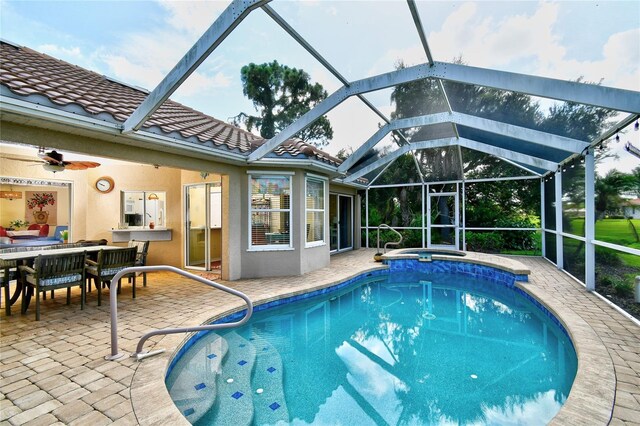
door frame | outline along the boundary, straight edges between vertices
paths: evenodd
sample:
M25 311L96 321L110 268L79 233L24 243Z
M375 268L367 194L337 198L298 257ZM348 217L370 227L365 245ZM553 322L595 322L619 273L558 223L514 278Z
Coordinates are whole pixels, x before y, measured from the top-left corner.
M201 183L195 183L183 184L183 211L185 220L184 223L184 231L185 235L183 247L183 264L185 269L189 269L203 271L210 271L211 269L211 225L211 188L216 187L217 182L203 182ZM204 267L189 265L190 224L189 197L188 192L189 188L203 186L205 194L205 244ZM225 213L221 204L221 216ZM224 231L222 225L220 229L222 235ZM222 274L222 257L220 273ZM219 185L221 186L221 181ZM221 201L222 204L222 196Z
M329 240L330 254L333 254L353 250L354 246L355 231L354 214L355 207L354 203L355 197L352 195L338 193L334 192L330 192L328 197L336 196L336 208L339 221L340 209L340 197L347 197L351 200L350 219L351 225L349 231L351 235L351 245L348 247L340 248L341 244L340 237L340 228L341 224L338 221L337 238L337 249L331 250L331 233L332 232L331 225L331 212L330 207L331 203L329 203L329 233L330 235Z
M456 183L456 192L449 191L445 192L432 192L434 193L427 192L428 196L427 197L426 215L427 219L427 234L426 238L427 248L446 249L458 250L459 244L460 221L459 194L459 189ZM454 224L449 225L431 224L431 201L432 197L439 197L442 196L454 196ZM453 245L445 244L432 244L431 240L432 228L454 228L455 242Z

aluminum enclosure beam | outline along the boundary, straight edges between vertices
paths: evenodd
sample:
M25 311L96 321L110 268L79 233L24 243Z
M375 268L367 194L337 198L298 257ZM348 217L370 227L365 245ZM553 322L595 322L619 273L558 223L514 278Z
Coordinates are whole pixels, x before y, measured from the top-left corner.
M516 162L547 170L555 170L559 167L557 163L523 154L464 138L445 138L433 140L416 142L406 145L366 166L344 179L345 182L352 182L361 177L396 159L402 155L414 150L423 149L437 148L449 146L460 146L488 154L510 162Z
M573 102L620 111L640 113L640 93L632 91L588 84L486 69L451 63L435 62L433 66L422 64L355 81L339 89L273 138L267 141L249 156L248 161L252 162L262 158L282 143L310 125L317 119L330 111L350 96L370 92L429 77L517 92L547 98Z
M351 182L371 172L388 163L393 161L402 155L414 150L423 149L436 148L448 146L454 146L458 144L456 138L444 138L442 139L438 139L426 141L413 142L408 145L404 145L384 157L377 160L345 178L345 182Z
M440 113L397 120L382 127L343 162L338 168L338 172L345 173L361 158L391 131L396 129L417 127L449 122L475 128L492 133L515 138L527 142L553 148L575 153L580 153L590 145L578 140L517 126L460 113L454 112L450 113Z
M197 68L222 42L240 23L250 12L271 0L234 0L222 13L201 37L149 95L145 99L124 123L123 134L139 130L142 125Z

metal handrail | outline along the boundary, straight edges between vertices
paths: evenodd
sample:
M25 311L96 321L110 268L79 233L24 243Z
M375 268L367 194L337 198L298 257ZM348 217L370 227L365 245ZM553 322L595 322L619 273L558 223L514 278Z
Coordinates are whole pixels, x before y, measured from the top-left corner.
M160 335L204 331L218 329L230 328L240 326L246 323L250 318L253 312L253 302L243 293L215 282L168 265L159 265L157 266L141 266L125 268L117 273L111 280L112 284L126 275L134 273L143 272L169 271L221 290L241 298L245 301L247 308L245 315L242 319L236 322L221 324L212 324L199 326L176 328L169 328L150 331L142 336L137 344L136 351L131 356L136 357L138 361L144 358L164 352L164 348L146 353L142 353L142 349L146 341L151 337ZM113 286L110 295L111 327L111 355L104 358L108 360L118 360L126 355L118 352L117 317L117 292Z
M377 252L380 253L380 230L381 228L388 229L392 231L397 234L400 238L401 239L396 242L389 242L385 243L384 248L384 252L382 253L386 253L387 246L392 245L398 246L402 243L403 239L403 235L388 225L386 224L380 224L377 228Z

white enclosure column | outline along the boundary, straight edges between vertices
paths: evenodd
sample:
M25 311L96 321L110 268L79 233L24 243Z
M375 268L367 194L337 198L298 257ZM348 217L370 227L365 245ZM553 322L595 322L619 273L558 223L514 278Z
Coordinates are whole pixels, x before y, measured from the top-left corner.
M465 181L462 181L462 250L466 252L466 190Z
M425 218L426 202L425 198L426 194L424 181L421 187L422 189L422 218L421 222L422 228L422 248L426 248L425 240L426 236L425 223Z
M369 189L367 188L365 192L365 225L366 229L365 233L366 237L366 248L369 248Z
M546 251L545 230L546 226L545 213L545 181L543 177L540 181L541 206L540 211L540 215L541 223L540 221L541 235L541 246L542 256L546 258Z
M585 283L588 291L595 291L595 245L592 243L595 238L595 165L593 148L589 148L585 157L585 269Z
M556 208L555 212L556 222L556 264L558 269L564 269L563 254L563 239L562 232L563 234L562 211L562 172L560 167L555 174L555 200Z

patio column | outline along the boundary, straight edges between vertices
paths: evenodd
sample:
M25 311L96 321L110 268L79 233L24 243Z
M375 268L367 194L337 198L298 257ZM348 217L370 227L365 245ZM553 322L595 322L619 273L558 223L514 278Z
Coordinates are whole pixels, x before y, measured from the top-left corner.
M595 291L595 246L593 242L595 239L595 165L593 148L589 148L585 157L585 269L585 283L588 291Z
M542 256L546 258L546 245L545 230L546 226L545 213L545 182L544 178L541 178L540 183L540 191L541 197L540 214L541 242L541 246Z
M369 188L367 188L365 192L365 221L366 233L365 231L366 239L366 248L369 248Z
M556 219L556 259L557 269L564 270L563 253L563 237L562 208L562 169L559 167L555 174L555 199L556 207L555 211Z

